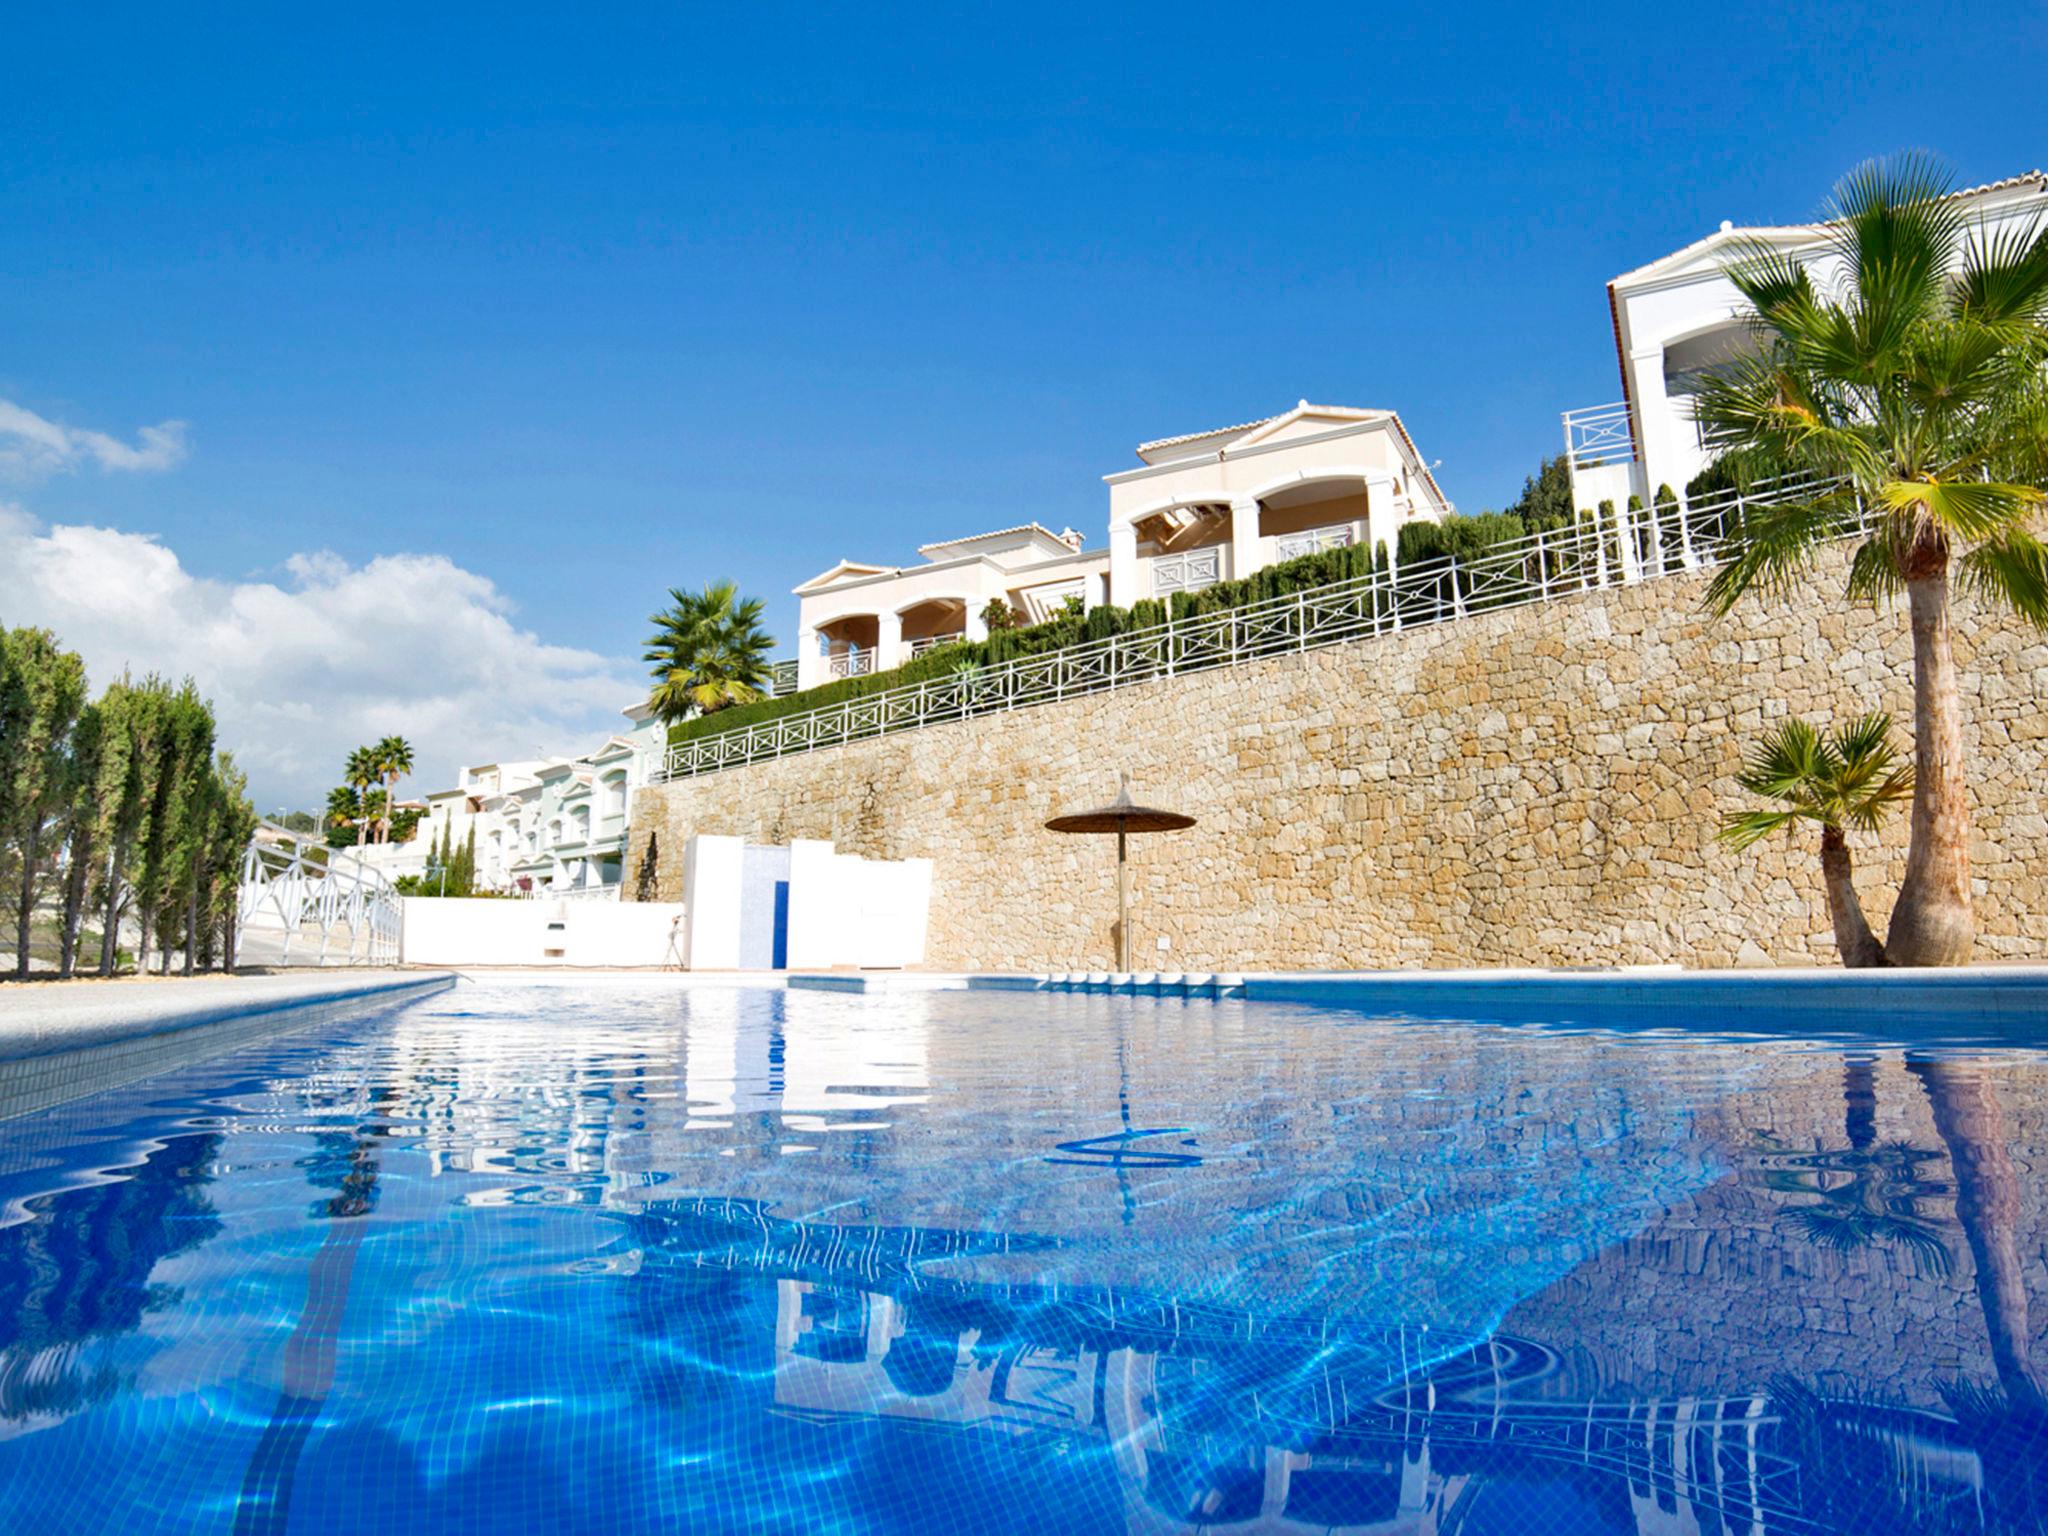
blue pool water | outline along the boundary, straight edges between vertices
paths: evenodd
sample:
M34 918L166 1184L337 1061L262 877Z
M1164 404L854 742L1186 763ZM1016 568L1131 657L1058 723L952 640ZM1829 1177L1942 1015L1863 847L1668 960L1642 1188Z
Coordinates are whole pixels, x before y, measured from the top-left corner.
M1130 1532L1677 1533L2039 1530L2048 1514L2042 1458L2048 1315L2048 1060L2025 1051L1649 1032L1390 1022L1286 1005L961 993L861 997L647 983L477 983L308 1030L0 1126L0 1528L52 1536L73 1532Z

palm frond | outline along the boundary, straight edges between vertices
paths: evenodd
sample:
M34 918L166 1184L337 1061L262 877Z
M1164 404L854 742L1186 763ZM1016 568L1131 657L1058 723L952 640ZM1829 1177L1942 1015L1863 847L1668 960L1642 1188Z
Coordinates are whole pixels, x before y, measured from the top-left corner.
M1893 479L1877 487L1877 501L1894 516L1907 517L1923 511L1949 536L1969 543L1998 538L2037 513L2048 496L2033 487L1977 480Z
M1890 354L1906 342L1916 327L1940 307L1963 228L1961 213L1947 195L1954 189L1954 177L1936 158L1922 151L1865 161L1836 184L1831 200L1830 242L1854 284L1856 301L1852 311L1868 357L1873 359Z
M2009 321L2038 321L2048 307L2048 234L2035 219L1994 232L1980 224L1976 237L1968 242L1963 270L1952 301L1958 315L1994 323Z
M2027 531L2012 529L1968 551L1959 561L1959 578L1964 586L1978 595L2002 604L2041 627L2048 627L2048 546Z
M1718 839L1736 851L1743 851L1777 831L1792 829L1801 818L1810 817L1811 813L1806 811L1788 810L1784 811L1758 811L1726 814L1716 835Z
M1832 499L1750 506L1732 536L1733 557L1718 569L1707 588L1704 601L1715 612L1726 613L1746 594L1778 595L1790 589L1805 571L1818 545L1839 533L1843 515Z

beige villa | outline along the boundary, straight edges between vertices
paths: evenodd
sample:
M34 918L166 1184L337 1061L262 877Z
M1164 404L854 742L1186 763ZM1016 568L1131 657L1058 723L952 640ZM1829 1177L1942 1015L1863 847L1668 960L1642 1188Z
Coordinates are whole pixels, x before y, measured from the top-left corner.
M934 644L985 637L983 610L999 598L1028 623L1048 617L1072 597L1088 608L1194 591L1315 550L1360 543L1394 552L1401 524L1439 520L1453 511L1396 412L1301 403L1280 414L1239 425L1139 444L1140 466L1105 476L1110 498L1107 547L1090 550L1074 529L1053 532L1035 522L920 547L923 563L898 567L845 560L799 586L798 687L893 668Z

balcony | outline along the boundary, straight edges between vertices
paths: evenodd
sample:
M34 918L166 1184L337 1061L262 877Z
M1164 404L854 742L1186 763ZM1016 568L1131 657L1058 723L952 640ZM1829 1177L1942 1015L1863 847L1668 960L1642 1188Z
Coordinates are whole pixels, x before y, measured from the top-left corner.
M1151 593L1154 598L1166 598L1176 593L1200 591L1221 581L1224 546L1216 545L1151 559Z
M1284 561L1332 549L1350 547L1359 542L1356 524L1346 523L1306 530L1276 537L1275 542L1275 559Z
M1569 468L1575 474L1604 466L1632 463L1636 457L1633 412L1626 401L1566 412L1563 416Z
M962 643L967 637L964 632L955 631L950 633L921 637L909 641L907 647L908 656L914 658L941 646Z
M874 650L848 650L830 654L826 658L826 674L829 678L840 679L872 674L876 669L876 656Z

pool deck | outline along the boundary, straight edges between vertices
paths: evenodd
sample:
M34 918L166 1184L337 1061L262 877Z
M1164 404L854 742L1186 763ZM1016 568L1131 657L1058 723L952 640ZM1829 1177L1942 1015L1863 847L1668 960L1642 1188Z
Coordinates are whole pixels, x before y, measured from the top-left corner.
M250 1018L381 996L420 993L452 984L454 973L340 968L269 974L183 978L139 978L63 983L29 983L0 989L0 1062L67 1052Z
M1249 973L1108 972L1024 973L831 972L791 974L791 988L868 994L944 990L1072 993L1296 1003L1407 1017L1555 1018L1581 1012L1605 1017L1629 1012L1651 1023L1668 1012L1711 1015L1720 1020L1796 1016L1854 1021L1882 1014L1939 1013L2038 1025L2048 1021L2048 966L1997 964L1945 970L1847 970L1826 967L1691 971L1673 967L1589 971L1508 968L1429 971Z

